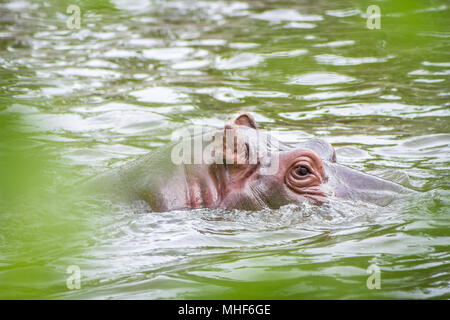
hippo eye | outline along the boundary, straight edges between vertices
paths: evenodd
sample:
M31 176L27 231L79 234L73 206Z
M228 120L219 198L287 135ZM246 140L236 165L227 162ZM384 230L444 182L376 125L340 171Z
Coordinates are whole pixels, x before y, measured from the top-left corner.
M298 176L305 176L309 174L310 172L308 168L304 166L298 166L300 167L296 168L296 172Z
M245 159L248 160L250 155L250 151L249 144L247 143L245 143L245 153L246 151L245 155Z

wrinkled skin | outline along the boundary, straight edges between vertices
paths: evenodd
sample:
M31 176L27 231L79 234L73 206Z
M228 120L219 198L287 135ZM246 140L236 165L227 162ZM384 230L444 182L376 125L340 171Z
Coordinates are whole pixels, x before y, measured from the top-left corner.
M252 210L258 210L269 207L274 209L289 204L299 204L307 199L319 205L325 202L332 196L343 199L360 200L385 206L399 195L412 191L392 182L354 170L336 163L336 152L330 144L320 139L313 139L292 147L278 144L278 148L269 152L259 152L256 156L257 162L248 163L249 153L255 150L268 150L270 143L261 144L256 123L250 114L242 114L224 127L242 139L242 146L227 148L229 141L224 137L223 157L225 164L216 163L190 164L174 164L171 160L172 143L120 168L106 179L99 180L101 184L133 199L142 199L148 202L154 211L169 211L177 209L198 208L218 208ZM272 174L263 173L272 162L278 156L277 170ZM194 137L191 139L203 139L202 137ZM235 163L226 164L227 160Z

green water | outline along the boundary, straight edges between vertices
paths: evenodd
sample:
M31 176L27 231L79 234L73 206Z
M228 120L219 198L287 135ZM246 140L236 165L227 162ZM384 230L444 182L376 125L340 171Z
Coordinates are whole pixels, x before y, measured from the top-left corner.
M450 115L450 10L448 1L282 1L63 1L0 1L0 299L171 299L210 298L331 299L450 299L449 209ZM200 123L218 127L233 114L240 111L252 112L262 128L276 130L281 141L292 144L318 135L336 146L339 163L392 180L420 192L415 196L398 200L385 207L336 200L320 208L309 204L255 212L208 210L150 213L143 203L120 204L79 192L79 181L111 169L170 141L172 131ZM381 29L367 29L366 8L375 3L381 8ZM75 3L81 10L80 29L68 29L66 8ZM373 264L380 268L380 289L368 289L368 269ZM67 267L75 265L80 269L80 289L69 289Z

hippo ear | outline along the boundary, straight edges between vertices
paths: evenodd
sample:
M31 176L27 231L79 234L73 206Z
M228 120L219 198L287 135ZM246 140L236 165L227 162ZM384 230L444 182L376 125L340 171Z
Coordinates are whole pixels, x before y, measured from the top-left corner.
M245 113L241 114L234 119L234 123L237 125L246 126L254 129L258 129L258 127L255 120L253 116L248 113Z

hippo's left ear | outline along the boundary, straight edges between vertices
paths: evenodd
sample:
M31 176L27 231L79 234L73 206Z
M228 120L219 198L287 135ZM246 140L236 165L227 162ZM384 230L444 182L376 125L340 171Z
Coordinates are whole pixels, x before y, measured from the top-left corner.
M234 123L237 125L246 126L254 129L258 129L258 127L255 120L253 116L248 113L245 113L241 114L234 119Z

